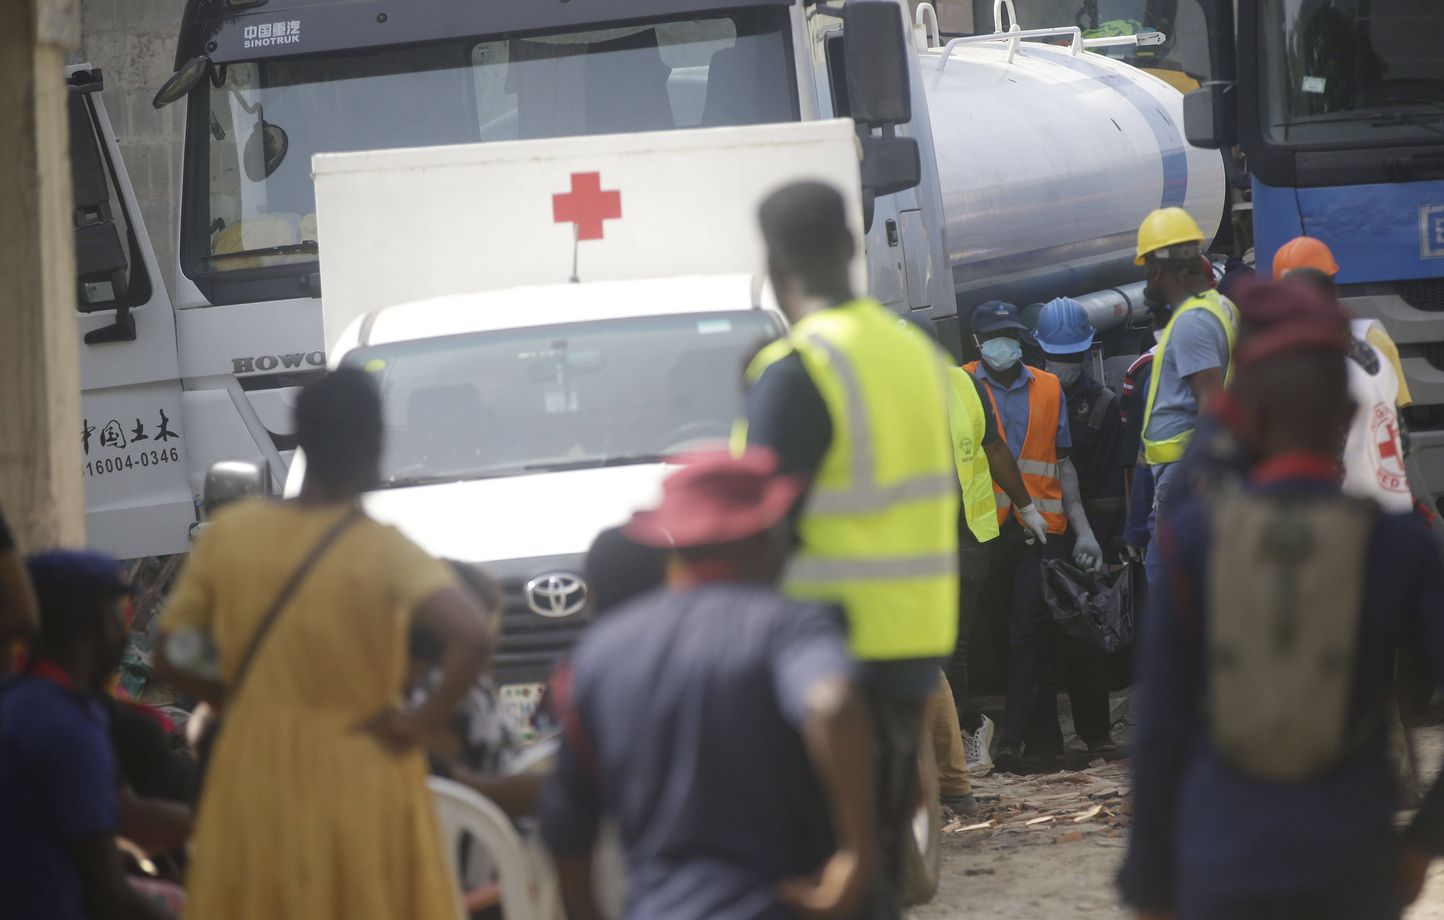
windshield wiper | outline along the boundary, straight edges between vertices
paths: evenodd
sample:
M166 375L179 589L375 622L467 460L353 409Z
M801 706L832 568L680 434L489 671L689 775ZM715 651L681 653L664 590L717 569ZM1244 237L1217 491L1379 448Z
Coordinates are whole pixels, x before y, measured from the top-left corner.
M1299 128L1320 125L1367 122L1372 127L1407 124L1444 135L1444 131L1430 122L1444 118L1444 111L1433 113L1409 113L1385 109L1376 111L1360 111L1352 113L1324 117L1318 116L1306 116L1302 118L1273 124L1274 128ZM1408 100L1421 104L1425 104L1425 100Z
M395 477L383 480L378 484L377 489L404 488L446 484L505 477L518 473L518 468L509 468L505 470L472 472L456 472Z
M542 462L524 465L520 469L526 472L550 472L572 470L662 463L667 459L665 455L653 453L639 453L589 457Z
M626 454L621 455L598 456L537 462L483 470L400 476L384 480L377 487L381 489L402 488L494 479L541 472L553 472L632 465L658 464L665 461L667 456L660 454Z
M220 253L213 253L209 258L216 259L244 256L267 256L301 254L317 254L318 250L317 242L312 241L305 241L298 243Z

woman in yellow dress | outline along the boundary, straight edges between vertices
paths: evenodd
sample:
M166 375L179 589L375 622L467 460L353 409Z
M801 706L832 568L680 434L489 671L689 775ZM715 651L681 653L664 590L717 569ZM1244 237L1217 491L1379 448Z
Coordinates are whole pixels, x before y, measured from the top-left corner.
M223 722L206 774L188 878L188 917L213 920L456 920L460 904L437 832L421 746L433 730L442 727L483 664L489 639L484 615L455 584L451 572L395 530L361 515L357 497L376 481L383 436L378 396L365 373L343 369L306 388L295 407L298 439L308 461L305 488L297 501L249 501L221 511L198 540L162 618L162 675L186 693L223 704ZM398 707L412 622L446 642L443 680L422 708L407 712ZM183 633L198 642L213 641L222 681L203 679L175 658L169 637ZM263 637L238 686L234 680L253 637L293 574L335 528L337 534L309 567Z

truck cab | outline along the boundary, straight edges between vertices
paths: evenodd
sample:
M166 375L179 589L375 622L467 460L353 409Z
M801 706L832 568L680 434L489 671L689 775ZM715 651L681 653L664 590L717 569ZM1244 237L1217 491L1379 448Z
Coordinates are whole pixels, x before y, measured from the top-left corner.
M1207 82L1184 100L1189 141L1203 147L1237 148L1246 163L1252 190L1252 232L1258 270L1267 276L1277 248L1300 234L1320 238L1336 253L1341 303L1358 317L1379 320L1399 347L1400 363L1414 402L1401 411L1413 445L1406 469L1416 496L1444 512L1444 7L1430 0L1361 0L1355 3L1279 0L1184 0L1178 3L1184 66ZM1387 461L1402 475L1407 464L1391 450Z
M889 0L833 6L795 0L637 0L599 5L424 0L400 5L372 0L189 0L182 16L174 76L157 92L155 103L183 108L184 153L180 179L176 285L169 298L140 225L98 92L81 98L108 168L115 223L130 266L127 310L101 296L106 280L92 281L83 332L114 326L111 338L80 341L86 398L87 505L93 542L124 557L185 552L207 469L220 460L260 464L272 489L283 483L295 444L290 410L298 387L324 371L328 357L311 156L324 153L817 121L850 114L866 101L848 90L849 57L861 87L885 83L911 97L882 124L859 119L866 188L868 279L872 292L895 309L929 316L948 342L960 341L940 219L941 208L929 123L909 45L906 3ZM141 453L130 450L132 430L148 440L163 432L167 450ZM475 212L490 207L484 196L456 203ZM883 75L879 60L910 69Z

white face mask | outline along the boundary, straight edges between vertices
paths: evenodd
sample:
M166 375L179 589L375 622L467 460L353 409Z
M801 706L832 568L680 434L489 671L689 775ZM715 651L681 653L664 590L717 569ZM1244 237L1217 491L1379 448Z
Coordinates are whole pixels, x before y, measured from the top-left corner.
M979 349L982 359L991 369L1001 372L1008 370L1018 363L1021 358L1021 345L1017 340L1006 337L1000 337L985 341L979 344Z
M1045 363L1045 370L1058 378L1063 387L1068 388L1082 376L1082 363L1064 362L1059 362L1048 360Z

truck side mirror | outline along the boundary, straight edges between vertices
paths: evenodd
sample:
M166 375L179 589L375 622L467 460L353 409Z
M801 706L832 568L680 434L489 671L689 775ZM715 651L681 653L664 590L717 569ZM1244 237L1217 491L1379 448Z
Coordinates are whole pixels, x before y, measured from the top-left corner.
M1230 148L1237 141L1237 126L1238 120L1236 83L1210 82L1186 94L1183 101L1184 132L1188 143L1196 147L1211 149Z
M1200 81L1201 87L1185 95L1183 111L1185 134L1190 144L1198 147L1216 149L1232 146L1237 140L1238 102L1233 0L1180 0L1175 23L1175 38L1181 63L1186 73Z
M906 137L862 137L861 184L864 191L874 196L885 196L915 187L921 182L921 164L920 149L915 139Z
M862 125L901 125L911 120L911 99L909 81L910 35L904 33L902 14L897 4L880 0L850 0L844 8L844 55L846 62L847 97L852 118Z
M84 341L88 344L135 340L135 326L128 304L129 266L128 253L115 222L100 141L92 125L85 97L101 85L97 79L80 85L72 84L68 90L69 142L73 196L73 221L77 282L77 309L84 313L116 310L116 322L111 326L86 332ZM96 289L103 293L91 296ZM108 286L109 296L103 296Z

